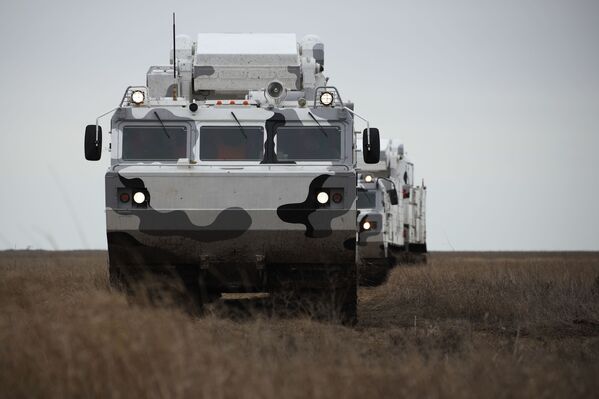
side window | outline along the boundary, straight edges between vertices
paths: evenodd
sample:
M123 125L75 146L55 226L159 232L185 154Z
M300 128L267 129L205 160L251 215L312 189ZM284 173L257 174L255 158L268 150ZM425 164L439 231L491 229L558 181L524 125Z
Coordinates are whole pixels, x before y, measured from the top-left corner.
M183 126L167 126L166 128L161 126L125 126L122 132L122 160L156 161L165 160L176 160L187 157L187 147L188 143L187 132L187 128Z

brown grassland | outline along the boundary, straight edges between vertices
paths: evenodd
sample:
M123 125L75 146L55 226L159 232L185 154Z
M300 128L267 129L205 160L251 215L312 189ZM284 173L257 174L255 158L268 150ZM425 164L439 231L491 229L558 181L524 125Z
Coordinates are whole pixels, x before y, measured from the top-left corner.
M432 253L427 265L397 266L384 286L359 289L359 322L354 328L310 320L306 317L273 316L248 302L211 306L203 317L193 317L178 309L128 304L126 297L108 288L105 252L57 252L11 251L0 253L0 397L15 398L45 397L184 398L269 398L460 397L473 398L496 397L596 397L599 387L599 253Z

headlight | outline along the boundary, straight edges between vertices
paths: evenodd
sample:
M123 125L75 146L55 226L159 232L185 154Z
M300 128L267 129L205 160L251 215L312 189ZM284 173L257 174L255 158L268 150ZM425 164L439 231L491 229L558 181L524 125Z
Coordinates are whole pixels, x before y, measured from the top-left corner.
M133 196L133 201L138 204L142 204L145 202L146 198L145 194L142 192L136 192Z
M333 103L334 99L333 93L325 91L320 96L320 100L321 104L325 106L329 106Z
M373 230L373 231L377 230L378 223L375 221L364 220L362 223L362 230L365 231Z
M317 194L317 201L321 204L326 204L329 200L329 195L325 192L321 192Z
M136 91L133 91L130 98L132 103L139 105L143 103L145 99L145 95L144 95L143 91L139 90L134 90Z
M366 175L364 179L366 183L371 183L373 180L373 176L371 175Z

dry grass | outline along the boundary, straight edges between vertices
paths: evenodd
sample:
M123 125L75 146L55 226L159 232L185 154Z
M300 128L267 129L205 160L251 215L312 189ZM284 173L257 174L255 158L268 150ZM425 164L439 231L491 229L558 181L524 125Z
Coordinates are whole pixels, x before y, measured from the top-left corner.
M47 253L43 252L0 252L0 396L13 398L28 397L156 397L265 398L348 397L592 397L599 388L599 254L433 254L428 265L396 268L385 285L360 291L360 323L352 329L302 318L272 318L257 308L244 316L231 317L225 306L215 307L203 318L193 318L179 311L129 305L122 295L108 291L105 258L102 252Z

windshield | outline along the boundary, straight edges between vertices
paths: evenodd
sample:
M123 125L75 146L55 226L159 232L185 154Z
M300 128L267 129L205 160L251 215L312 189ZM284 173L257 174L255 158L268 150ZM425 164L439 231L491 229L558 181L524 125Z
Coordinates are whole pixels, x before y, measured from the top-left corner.
M124 127L122 135L122 159L127 160L174 160L187 157L187 131L186 127L180 126L175 127L149 126L132 126L128 127Z
M260 161L263 157L263 127L250 127L244 126L243 129L238 126L205 126L200 128L200 160L249 160Z
M357 190L357 209L371 209L376 207L376 191Z
M280 160L336 160L341 158L341 137L340 128L331 126L313 127L298 126L296 127L279 127L276 134L277 140L277 158Z

